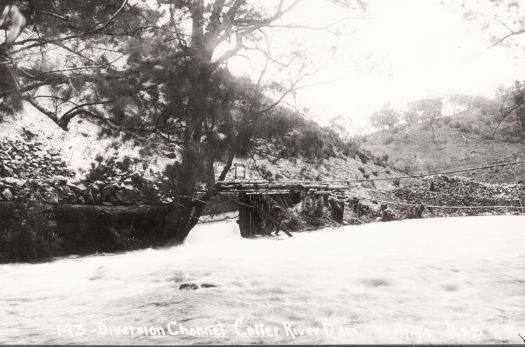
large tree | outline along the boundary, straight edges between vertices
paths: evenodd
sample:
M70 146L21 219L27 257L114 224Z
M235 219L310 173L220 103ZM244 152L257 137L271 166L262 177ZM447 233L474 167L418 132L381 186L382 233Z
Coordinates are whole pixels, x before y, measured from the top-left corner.
M302 4L304 0L286 0L266 1L260 6L247 0L90 0L86 1L29 0L25 1L8 1L8 5L26 11L23 22L12 20L4 27L15 36L2 44L0 72L5 77L0 85L1 113L19 111L24 101L51 119L62 129L67 130L73 118L84 117L98 122L107 135L116 136L124 134L147 147L162 142L174 146L179 160L168 172L174 200L172 210L166 217L166 225L175 242L181 242L197 222L208 200L215 192L214 162L222 160L226 164L218 179L223 180L236 156L250 151L264 135L267 142L269 134L260 132L261 124L282 111L278 105L306 77L313 73L306 56L300 52L289 52L286 60L272 55L270 31L304 29L304 26L284 22L285 16ZM237 78L228 69L228 64L234 57L251 52L259 53L265 61L257 78ZM264 77L273 66L295 73L286 84L269 83ZM204 195L196 195L201 186L205 187ZM331 1L343 6L348 1ZM13 18L17 17L17 11L13 11Z
M525 82L516 81L513 86L505 89L500 89L498 94L498 99L501 105L496 113L495 111L495 121L496 125L493 129L493 139L502 124L505 121L517 124L521 138L521 142L523 146L523 150L525 151Z
M384 104L381 110L377 111L370 115L369 120L371 125L376 129L384 131L388 129L393 129L399 124L400 120L400 114L389 104Z
M522 2L514 0L465 0L464 5L467 18L481 22L484 32L490 36L492 46L496 46L525 47L525 8ZM499 128L502 122L508 120L514 116L520 130L524 152L525 150L525 89L521 81L517 81L514 85L509 88L500 91L498 97L501 103L499 110L496 114L496 126L494 129L493 137Z
M433 143L436 144L435 126L437 121L442 115L443 102L441 98L426 98L411 102L408 106L410 112L417 114L420 119L431 129L432 139Z

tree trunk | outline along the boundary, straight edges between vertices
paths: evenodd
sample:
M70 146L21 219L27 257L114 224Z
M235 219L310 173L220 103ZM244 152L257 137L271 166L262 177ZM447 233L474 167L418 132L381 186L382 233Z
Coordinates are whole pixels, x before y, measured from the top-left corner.
M189 117L186 125L182 158L179 172L176 178L174 192L175 198L172 211L166 217L166 227L172 238L171 244L182 243L192 229L198 222L206 206L206 202L215 194L215 179L214 164L216 160L212 151L207 148L207 135L204 130L204 123L207 115L211 110L213 105L209 104L208 95L214 45L207 41L205 33L205 20L204 16L205 4L204 0L195 0L191 7L192 28L191 43L195 68L189 82L192 88L191 97L188 103ZM224 179L233 162L234 151L232 150L223 171L220 176L220 180ZM197 196L198 183L207 183L206 193Z
M518 115L518 120L521 132L521 137L522 149L525 154L525 112L520 112Z

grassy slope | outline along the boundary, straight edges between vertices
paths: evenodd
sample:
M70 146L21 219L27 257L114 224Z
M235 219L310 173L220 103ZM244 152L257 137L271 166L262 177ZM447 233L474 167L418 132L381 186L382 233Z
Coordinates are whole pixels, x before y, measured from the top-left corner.
M523 150L521 144L516 142L516 138L499 134L494 141L488 136L490 129L484 120L473 121L472 117L464 116L451 121L440 121L435 129L436 143L433 143L431 130L420 124L390 132L379 132L366 136L362 141L362 146L376 155L387 154L393 166L408 172L432 172L474 166L479 166L496 162L524 159ZM487 171L476 171L458 174L493 183L510 183L525 180L525 165L518 165L513 167L494 169ZM470 123L475 125L468 127L463 126Z

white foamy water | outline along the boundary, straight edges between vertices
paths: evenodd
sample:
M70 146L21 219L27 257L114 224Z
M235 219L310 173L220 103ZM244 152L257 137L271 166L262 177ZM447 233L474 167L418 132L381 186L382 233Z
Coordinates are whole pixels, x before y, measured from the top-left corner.
M192 344L197 343L482 343L506 342L523 343L518 334L525 336L525 216L503 216L415 220L354 226L297 234L293 237L250 240L240 239L235 221L198 225L183 246L160 250L145 250L116 255L102 255L37 264L0 265L0 343ZM178 290L182 283L209 284L217 287L194 290Z

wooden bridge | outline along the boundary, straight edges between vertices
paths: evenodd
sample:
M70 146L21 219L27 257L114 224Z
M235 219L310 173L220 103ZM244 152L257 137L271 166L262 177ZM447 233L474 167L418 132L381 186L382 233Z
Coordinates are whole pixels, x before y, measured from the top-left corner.
M308 209L321 209L325 207L331 211L331 217L334 221L343 224L344 204L341 200L349 186L348 184L337 184L321 182L303 181L270 182L265 181L234 180L219 182L217 188L221 195L237 203L239 210L239 216L238 223L242 237L250 238L259 235L268 235L272 233L282 231L288 235L292 236L287 228L280 223L290 214L289 209L300 204L301 211Z
M359 217L362 206L359 202L359 198L346 196L345 192L355 184L359 182L374 181L390 181L404 179L415 179L443 174L453 174L470 171L490 169L505 166L525 164L525 160L519 160L494 163L488 163L482 166L456 169L438 172L421 174L348 180L328 181L284 181L238 180L237 177L245 176L246 168L242 165L242 175L238 173L239 166L235 166L235 180L217 182L217 192L236 198L231 200L239 205L239 225L242 237L252 237L256 235L267 235L276 230L277 232L281 230L292 236L281 224L284 215L289 214L288 210L301 203L301 211L312 207L319 208L327 207L331 212L331 218L338 223L343 223L344 206L346 201L350 202L350 206ZM525 208L519 199L519 206L427 206L428 208L443 209L477 209L481 210L498 208L525 211ZM420 218L425 206L388 201L381 201L374 199L375 203L382 203L381 209L387 204L400 205L415 209L408 218Z

